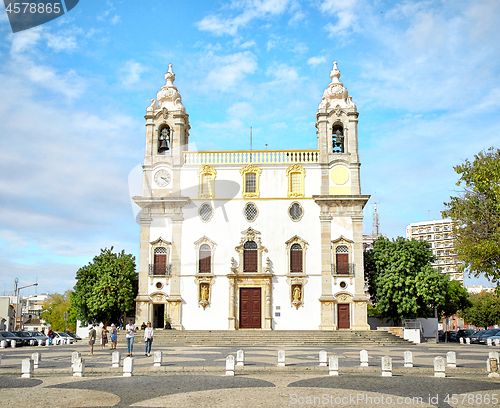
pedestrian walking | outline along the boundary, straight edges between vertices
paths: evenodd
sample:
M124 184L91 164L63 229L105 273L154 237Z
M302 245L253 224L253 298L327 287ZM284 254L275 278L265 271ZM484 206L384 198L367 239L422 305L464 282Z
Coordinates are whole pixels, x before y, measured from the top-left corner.
M94 326L89 326L89 342L90 350L89 355L93 355L93 348L95 343L96 337L96 330L92 327Z
M116 350L117 342L117 333L118 331L114 323L111 326L110 334L111 348Z
M126 326L126 338L128 353L127 357L132 357L133 348L134 334L136 332L136 328L131 318Z
M52 345L54 336L55 336L53 330L51 329L49 329L48 334L49 345Z
M104 323L102 330L101 331L101 348L104 350L108 341L108 336L109 330L108 332L107 327Z
M153 340L153 329L151 323L152 322L148 322L144 333L145 347L145 354L146 356L150 356L151 348Z

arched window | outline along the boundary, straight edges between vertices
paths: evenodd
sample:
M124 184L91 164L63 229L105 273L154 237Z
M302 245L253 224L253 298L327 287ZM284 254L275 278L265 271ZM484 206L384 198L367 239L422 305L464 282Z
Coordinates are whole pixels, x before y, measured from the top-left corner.
M296 243L291 246L290 251L290 272L293 273L302 273L303 271L303 250L301 245L297 243Z
M214 183L217 172L213 166L205 165L199 169L197 173L199 177L199 183L198 198L213 198L215 194L214 188L216 183Z
M154 250L154 275L165 275L166 273L167 261L167 252L166 248L163 247L159 247Z
M288 179L288 197L304 197L305 194L304 189L304 182L305 170L300 164L295 164L287 168L286 172Z
M332 129L332 152L335 153L344 153L344 131L342 126L340 125L334 125Z
M257 244L253 241L247 241L244 245L244 259L243 272L250 272L255 273L258 271L257 260Z
M200 246L199 253L199 273L207 273L207 274L211 273L211 249L209 245L205 244L204 244Z
M260 193L259 192L259 177L263 170L258 167L250 164L240 169L240 173L242 176L243 189L242 193L243 197L259 197Z
M170 129L168 126L164 126L159 129L158 140L158 153L162 153L170 150Z
M337 246L336 249L336 265L337 271L335 271L339 274L349 274L349 253L348 248L349 247L341 245L343 246Z

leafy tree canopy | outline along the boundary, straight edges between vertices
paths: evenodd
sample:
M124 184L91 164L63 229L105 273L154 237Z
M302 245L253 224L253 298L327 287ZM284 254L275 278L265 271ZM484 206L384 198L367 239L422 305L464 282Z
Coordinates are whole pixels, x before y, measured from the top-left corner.
M456 314L460 311L463 311L467 308L471 306L468 293L461 283L457 281L450 281L448 285L447 290L445 294L445 303L440 305L438 308L438 312L439 316L451 317L452 315Z
M64 331L68 327L71 332L76 332L76 312L71 306L71 298L73 294L72 291L67 290L63 295L57 293L49 296L44 303L41 318L48 324L49 324L54 331ZM68 312L67 325L65 325L64 312Z
M365 254L365 271L373 301L376 305L377 311L384 317L398 322L405 319L430 316L433 312L433 308L445 303L445 296L449 280L448 276L440 273L432 268L431 263L434 258L427 242L414 240L408 241L400 237L395 240L391 241L381 237L374 244L374 248Z
M454 166L455 171L461 176L456 186L462 186L463 190L458 197L450 197L450 203L444 203L446 210L442 212L443 217L450 217L458 222L455 232L456 236L455 250L459 259L464 262L463 270L468 268L470 274L476 277L484 275L493 282L498 282L500 278L500 149L489 148L487 152L483 151L476 155L473 162L466 160L463 165Z
M78 270L76 275L77 283L74 288L73 304L77 313L78 319L89 322L106 322L117 321L122 313L129 314L133 312L135 307L134 300L138 291L138 276L135 270L135 257L122 251L121 253L113 253L113 247L109 249L101 249L101 254L95 257L92 262Z
M496 324L500 324L500 296L497 294L482 292L483 293L471 295L470 298L471 306L464 311L463 315L467 322L478 327L488 327Z

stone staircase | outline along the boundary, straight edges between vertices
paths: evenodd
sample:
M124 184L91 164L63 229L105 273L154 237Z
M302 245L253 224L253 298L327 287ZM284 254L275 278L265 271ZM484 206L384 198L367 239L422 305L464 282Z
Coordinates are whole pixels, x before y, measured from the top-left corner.
M166 346L185 346L189 345L208 346L322 346L341 345L346 346L361 345L411 345L412 343L385 331L277 331L245 330L228 331L220 330L164 330L156 329L154 333L154 344ZM136 340L142 341L143 332L139 330L136 334Z

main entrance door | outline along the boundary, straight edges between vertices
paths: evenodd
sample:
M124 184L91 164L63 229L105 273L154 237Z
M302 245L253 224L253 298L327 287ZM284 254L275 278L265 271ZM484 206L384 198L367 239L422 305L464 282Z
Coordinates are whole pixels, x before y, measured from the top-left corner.
M338 304L338 328L341 329L350 329L350 325L349 304Z
M261 288L240 288L240 328L261 328Z
M164 326L164 319L165 305L163 304L154 304L153 306L154 316L152 324L153 322L153 328L163 328Z

